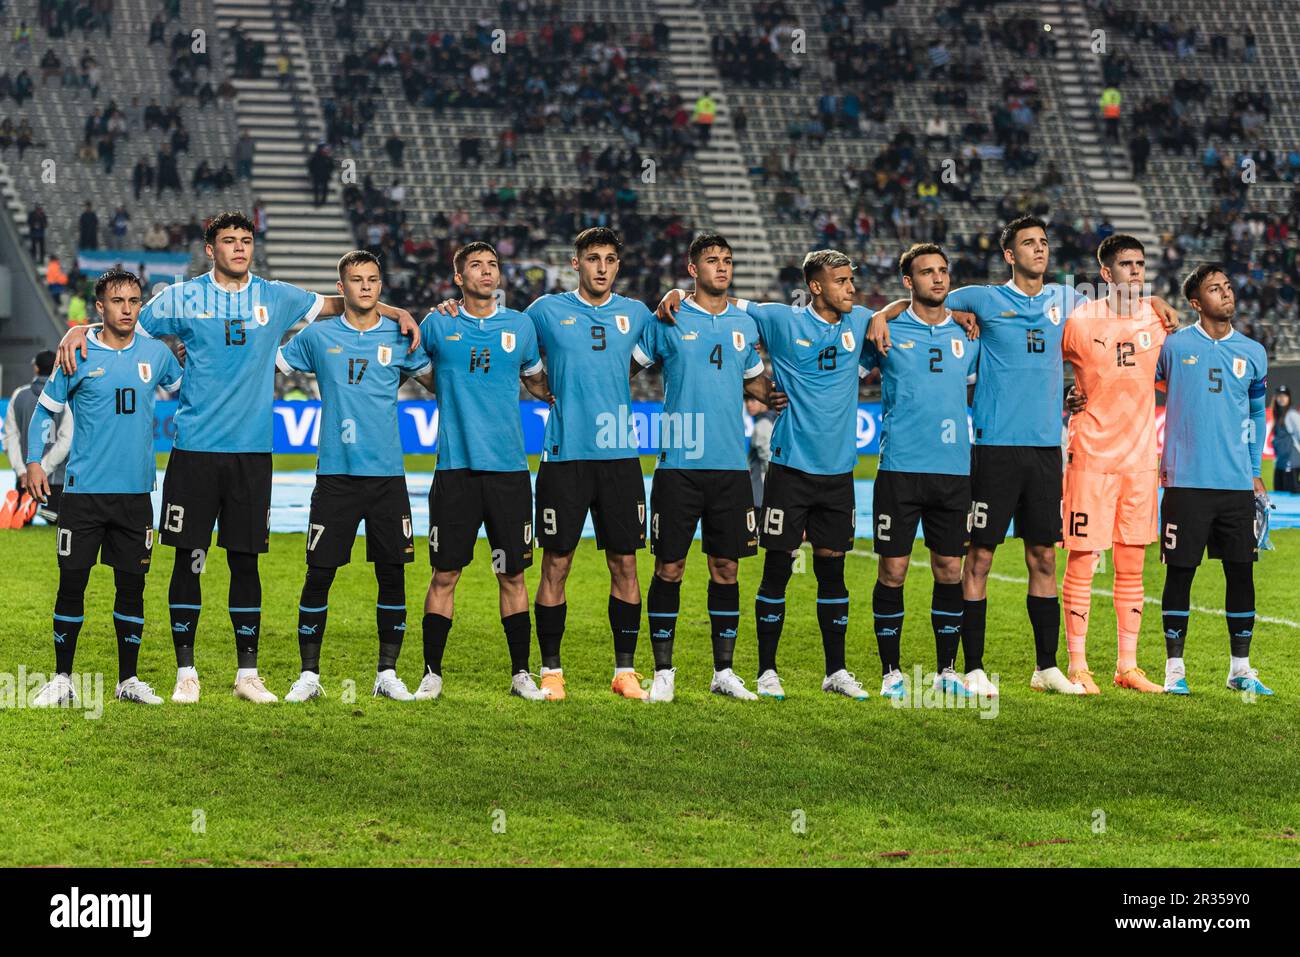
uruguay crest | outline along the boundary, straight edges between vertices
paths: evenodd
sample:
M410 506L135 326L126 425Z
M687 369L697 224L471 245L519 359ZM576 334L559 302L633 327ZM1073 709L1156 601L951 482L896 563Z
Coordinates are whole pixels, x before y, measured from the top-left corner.
M1143 330L1138 333L1137 340L1138 345L1142 350L1146 350L1150 348L1152 344L1152 337L1148 331Z
M257 325L264 326L269 322L269 315L268 308L263 305L254 306L254 318Z
M403 536L408 539L412 538L412 521L410 516L402 516L402 526Z
M1235 377L1239 378L1243 378L1247 371L1247 360L1243 357L1233 357L1232 370Z
M615 315L615 323L619 332L626 335L630 330L630 319L628 315Z
M955 337L950 340L951 351L954 358L960 359L964 357L964 340L959 337Z
M501 331L501 348L507 353L512 353L516 345L516 334L512 331Z
M736 351L743 352L746 345L744 333L739 330L733 330L732 337L733 345Z
M855 345L855 340L851 330L846 330L841 333L841 343L846 352L853 352Z
M386 367L391 363L392 355L392 350L390 346L386 345L379 345L377 349L377 360L380 365Z
M141 382L147 384L152 380L152 373L151 364L147 362L140 362L138 365L138 371Z
M1058 303L1052 302L1045 311L1046 316L1053 325L1059 325L1062 318L1061 313L1061 309Z

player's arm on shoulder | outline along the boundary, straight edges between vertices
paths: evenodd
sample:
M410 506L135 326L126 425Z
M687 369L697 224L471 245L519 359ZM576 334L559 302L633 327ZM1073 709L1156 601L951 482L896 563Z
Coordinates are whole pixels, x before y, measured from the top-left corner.
M316 334L313 326L307 326L292 337L288 342L281 345L276 353L276 368L285 375L296 371L314 373L314 369L312 344Z
M882 353L887 353L891 346L888 323L903 313L911 303L909 299L897 299L872 314L867 329L866 340Z
M1151 307L1160 319L1167 334L1178 330L1181 326L1181 320L1176 310L1165 300L1159 296L1151 296L1148 300Z

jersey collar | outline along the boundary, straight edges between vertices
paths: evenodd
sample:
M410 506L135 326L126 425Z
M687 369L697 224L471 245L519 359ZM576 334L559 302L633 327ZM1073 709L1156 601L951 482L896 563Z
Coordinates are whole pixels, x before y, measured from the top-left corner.
M928 323L915 314L909 305L902 315L908 317L913 321L928 328L935 329L954 323L950 310L946 312L944 319L940 323L934 324Z
M614 294L611 291L604 303L600 304L593 303L587 300L581 293L580 288L575 288L570 292L578 301L587 306L594 309L603 308L601 307L611 305Z
M234 291L228 290L218 284L215 279L215 267L205 274L212 286L221 292L233 295L237 295L243 293L249 289L255 277L250 270L246 283L238 289Z
M1207 339L1213 342L1225 342L1230 339L1235 335L1236 330L1230 325L1229 331L1227 335L1221 339L1216 339L1212 336L1204 329L1200 319L1191 326Z
M683 305L688 305L695 311L702 315L715 319L723 317L731 307L729 302L720 313L712 313L700 305L695 299L693 293L685 297L682 301Z
M494 300L493 310L487 316L479 317L473 315L466 310L462 309L458 310L458 316L465 321L476 324L497 317L501 311L500 306Z
M121 352L128 351L133 348L136 343L138 336L133 333L132 337L128 344L120 349L115 349L99 340L97 329L90 329L87 334L87 341L102 349L109 351Z
M366 329L361 329L351 324L348 320L346 313L340 313L338 317L343 324L349 329L360 334L364 334L379 331L383 325L385 317L381 316L378 322L373 326Z

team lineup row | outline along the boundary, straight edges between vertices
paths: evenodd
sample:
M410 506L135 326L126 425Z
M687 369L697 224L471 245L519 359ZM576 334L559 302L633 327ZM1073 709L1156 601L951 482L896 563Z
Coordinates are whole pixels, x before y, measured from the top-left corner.
M320 660L333 576L350 558L360 521L376 576L379 653L374 694L402 700L438 698L457 584L485 527L511 664L511 693L535 701L567 697L560 652L567 611L565 586L588 513L610 572L609 622L614 646L613 692L629 699L673 700L673 644L686 556L698 527L707 561L715 693L746 699L785 696L776 664L794 550L810 542L825 663L824 691L860 700L869 696L844 660L850 603L843 567L854 533L855 426L859 377L880 370L883 408L881 458L873 505L873 539L880 566L871 601L885 697L908 695L900 660L904 583L918 525L931 556L936 688L948 696L989 698L999 692L984 670L985 588L994 552L1012 526L1024 543L1037 691L1099 694L1085 654L1093 568L1102 549L1114 548L1118 648L1114 684L1140 692L1189 694L1183 661L1192 577L1205 551L1223 561L1231 649L1228 688L1271 695L1249 663L1266 362L1264 348L1232 330L1233 290L1221 268L1198 267L1182 290L1199 321L1185 328L1164 300L1142 297L1146 265L1137 239L1112 235L1097 250L1107 296L1090 301L1069 287L1044 281L1049 253L1045 225L1029 216L1009 223L1001 235L1009 282L951 290L943 249L920 243L899 257L908 296L874 315L854 302L853 263L835 249L805 258L806 306L731 299L732 253L724 236L700 235L689 248L692 293L670 292L655 310L613 292L622 246L612 229L590 228L574 239L575 291L543 296L520 312L499 304L500 264L490 244L471 242L454 254L460 299L441 303L421 321L380 301L381 263L363 250L340 259L338 295L325 296L251 275L253 227L241 213L222 213L206 230L211 272L167 287L144 304L137 277L110 271L96 285L97 330L69 332L27 430L28 487L44 498L52 492L39 460L67 406L77 421L58 513L59 588L53 615L56 673L32 704L67 705L89 571L98 559L115 568L120 700L162 702L136 674L152 536L154 389L179 390L175 446L164 477L160 541L175 548L168 608L178 669L172 701L192 704L201 694L193 650L202 605L201 576L214 527L231 569L228 610L238 655L234 695L253 702L276 702L257 670L262 598L257 556L268 547L274 368L314 373L322 400L317 482L312 495L298 628L302 668L285 701L321 697ZM404 568L415 552L397 423L397 388L410 375L437 393L440 409L438 462L429 497L431 578L422 618L424 673L413 695L395 671L406 625ZM698 421L703 442L663 435L647 510L636 441L611 441L607 422L630 404L630 377L656 364L663 366L666 417ZM1167 658L1164 684L1149 681L1136 662L1145 545L1160 539L1167 572L1162 604ZM754 609L759 671L754 692L732 668L739 623L738 562L762 546L766 554ZM747 470L741 395L777 408L761 511L756 515ZM551 404L533 501L517 400L519 384ZM648 528L655 565L645 604L655 667L648 691L634 665L643 609L635 562ZM529 671L532 623L523 575L537 544L543 550L534 610L541 683ZM1055 543L1069 550L1064 586L1069 673L1057 667L1062 608L1056 589ZM1064 361L1072 363L1076 382L1064 471L1060 446ZM1155 387L1168 390L1164 456L1156 452ZM185 347L183 369L159 336L176 336ZM973 380L972 429L965 413Z

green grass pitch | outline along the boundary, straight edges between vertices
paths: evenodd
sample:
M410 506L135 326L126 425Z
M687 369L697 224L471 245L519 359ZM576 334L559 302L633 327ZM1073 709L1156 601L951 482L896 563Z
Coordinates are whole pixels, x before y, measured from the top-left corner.
M1141 696L1104 686L1100 698L1068 699L1031 693L1032 649L1020 580L991 581L986 662L1004 688L995 719L974 710L896 709L881 699L868 600L877 567L864 540L846 563L852 600L848 662L873 693L861 704L823 694L811 564L792 579L780 664L789 699L743 703L708 695L710 664L703 556L689 559L677 641L678 701L661 707L617 699L608 691L613 652L606 619L607 574L590 540L580 545L570 586L565 662L571 698L560 704L522 702L506 695L508 663L485 546L463 578L447 657L445 698L426 705L372 700L374 582L361 543L334 587L322 662L328 700L304 706L255 707L230 698L234 661L225 603L227 569L220 555L208 565L196 653L205 695L198 706L131 707L107 700L97 721L75 711L0 710L0 865L871 865L1294 866L1300 863L1300 769L1293 752L1300 694L1299 531L1278 531L1257 572L1257 626L1252 659L1277 696L1250 703L1224 689L1228 636L1223 617L1193 613L1187 656L1192 698ZM52 665L49 620L55 588L54 536L49 528L0 533L6 574L0 588L1 672L44 671ZM297 674L296 605L303 574L303 536L275 534L264 568L262 673L279 695ZM160 548L148 584L141 675L166 697L175 678L165 608L170 549ZM104 673L108 698L115 672L110 571L100 567L92 575L77 669ZM907 587L904 661L932 669L928 569L917 567ZM410 631L399 670L413 688L421 671L418 621L429 567L422 549L407 578ZM756 659L751 608L762 560L743 562L738 670L752 686ZM1113 664L1115 635L1109 597L1097 595L1089 649L1100 682ZM1139 662L1159 681L1164 657L1158 605L1147 604ZM1222 608L1222 577L1217 564L1206 564L1196 581L1194 605ZM1009 542L995 560L994 575L1024 578L1019 542ZM1154 547L1147 556L1146 595L1158 598L1163 576ZM637 661L651 672L648 632L643 626ZM343 682L355 682L356 700L342 701ZM1110 589L1110 572L1097 575L1096 589ZM643 587L653 564L641 553Z

